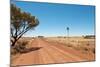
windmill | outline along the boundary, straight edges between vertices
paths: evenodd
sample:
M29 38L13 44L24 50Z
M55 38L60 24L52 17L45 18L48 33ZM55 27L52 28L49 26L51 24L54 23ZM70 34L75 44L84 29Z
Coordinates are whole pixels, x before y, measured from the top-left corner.
M67 32L67 42L69 45L69 27L66 28Z

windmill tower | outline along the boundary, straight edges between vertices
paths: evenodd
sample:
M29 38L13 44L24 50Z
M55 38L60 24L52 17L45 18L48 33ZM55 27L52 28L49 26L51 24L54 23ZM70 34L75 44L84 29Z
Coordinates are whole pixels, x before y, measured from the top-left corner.
M67 32L67 44L69 44L69 27L66 28Z

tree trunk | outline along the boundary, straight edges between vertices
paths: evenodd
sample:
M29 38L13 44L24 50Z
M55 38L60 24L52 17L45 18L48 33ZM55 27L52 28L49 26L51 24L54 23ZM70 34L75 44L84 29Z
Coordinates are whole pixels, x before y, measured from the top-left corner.
M12 47L15 46L16 41L12 42L12 46L11 44Z
M14 47L16 43L16 42L19 40L15 38L14 41L13 40L11 46Z

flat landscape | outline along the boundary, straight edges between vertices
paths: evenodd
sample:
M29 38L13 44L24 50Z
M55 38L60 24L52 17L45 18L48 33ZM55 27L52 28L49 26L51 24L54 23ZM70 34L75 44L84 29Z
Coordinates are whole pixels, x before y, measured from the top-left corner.
M89 6L70 4L45 3L35 2L29 2L15 1L15 0L11 2L11 37L10 41L11 47L11 66L16 66L18 67L24 65L34 65L51 64L55 64L79 62L94 61L95 61L95 6Z
M89 61L94 61L95 59L95 40L94 38L90 38L76 37L69 37L71 38L63 37L37 37L31 38L27 37L29 38L23 38L18 41L21 42L27 41L26 46L25 44L25 49L30 49L30 50L31 51L21 52L16 53L18 52L15 53L17 54L11 54L11 64L12 66L23 65L31 65L35 64L33 65L40 64L47 64L62 63L76 62ZM14 51L12 47L11 51L14 53ZM21 45L20 43L19 45ZM31 49L29 48L33 48Z

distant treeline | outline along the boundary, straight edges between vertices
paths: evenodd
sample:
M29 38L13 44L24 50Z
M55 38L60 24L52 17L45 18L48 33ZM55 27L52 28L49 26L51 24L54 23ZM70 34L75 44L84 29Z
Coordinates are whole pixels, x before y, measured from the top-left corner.
M82 36L85 38L95 38L95 35L85 35L87 36Z

